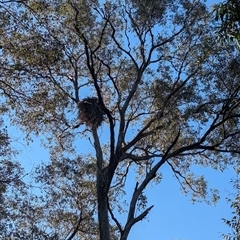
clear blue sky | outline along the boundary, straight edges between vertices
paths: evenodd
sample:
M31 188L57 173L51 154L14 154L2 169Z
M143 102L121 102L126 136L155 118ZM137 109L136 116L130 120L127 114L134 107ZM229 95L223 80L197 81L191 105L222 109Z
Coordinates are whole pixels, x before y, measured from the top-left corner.
M228 169L225 173L221 173L208 169L197 169L198 174L204 173L204 174L208 180L210 186L219 188L221 197L216 206L208 205L205 203L198 203L192 204L187 196L185 196L181 193L179 185L168 166L164 166L161 170L163 174L163 180L159 185L149 188L147 191L149 206L153 204L154 206L147 218L134 226L128 240L215 240L222 239L220 234L229 232L230 230L223 222L220 218L231 218L231 210L225 199L232 190L230 184L229 184L231 177L234 177L234 173L232 169ZM10 128L10 134L14 139L19 138L17 143L15 143L15 148L21 152L17 157L27 168L28 171L42 161L48 160L48 155L46 151L40 147L40 143L38 139L35 139L33 143L28 146L22 144L23 135L15 128ZM133 191L135 183L133 182L128 184L128 189ZM219 2L220 1L207 1L208 5ZM91 146L87 147L87 149L91 150Z

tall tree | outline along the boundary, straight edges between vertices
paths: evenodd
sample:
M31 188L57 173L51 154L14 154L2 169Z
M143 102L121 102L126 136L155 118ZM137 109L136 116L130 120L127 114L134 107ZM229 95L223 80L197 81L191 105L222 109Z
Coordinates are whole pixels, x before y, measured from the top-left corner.
M50 162L38 167L36 174L36 181L44 186L44 194L37 193L26 207L33 213L24 226L19 219L16 223L23 239L31 233L41 239L99 239L103 240L116 239L126 240L133 225L145 218L153 206L148 206L144 192L148 184L161 181L161 167L165 164L170 167L184 192L191 192L193 201L201 198L207 201L218 199L217 192L208 188L207 183L203 176L196 176L191 170L192 166L199 165L224 170L226 166L239 164L240 147L239 143L240 131L239 120L240 88L239 73L240 59L231 48L218 47L214 41L209 15L203 2L196 0L165 1L161 0L145 1L126 0L122 1L73 0L49 1L28 0L30 1L2 1L0 10L1 24L1 73L0 86L10 110L12 122L26 132L28 138L41 134L46 136L45 146L50 150ZM124 205L121 201L124 197L126 180L129 174L135 175L137 179L129 202ZM93 147L95 154L83 155L80 144L88 144ZM127 216L125 222L118 219L119 212Z

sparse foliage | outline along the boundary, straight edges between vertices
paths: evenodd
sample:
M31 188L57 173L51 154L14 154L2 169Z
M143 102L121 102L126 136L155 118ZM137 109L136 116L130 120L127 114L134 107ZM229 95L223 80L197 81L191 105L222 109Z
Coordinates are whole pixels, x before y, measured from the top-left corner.
M231 202L231 206L233 216L232 219L228 220L224 218L223 219L224 223L231 228L231 233L225 234L222 235L223 239L228 240L239 240L240 238L240 182L239 178L234 181L234 188L236 189L236 193L234 195L234 199L229 199L227 200Z
M22 191L25 187L23 180L24 175L23 174L23 170L19 163L14 160L14 156L16 152L11 147L10 140L8 135L7 128L3 126L3 121L1 118L0 123L0 129L1 127L0 134L0 236L2 239L6 239L7 235L13 228L12 224L12 220L14 205L10 204L14 198L15 203L17 203L18 193Z
M161 167L165 164L171 168L184 193L191 193L193 201L201 199L210 202L218 199L216 190L210 189L204 176L196 176L192 170L192 166L204 166L223 171L228 165L239 165L240 146L239 142L240 134L240 77L239 73L240 59L231 47L218 46L215 42L210 16L203 1L195 0L164 1L166 0L140 1L131 0L117 1L78 0L62 1L28 0L30 1L1 1L0 6L0 43L2 47L0 51L1 63L0 89L13 124L18 125L28 138L40 134L46 136L45 146L50 150L50 161L38 167L34 176L36 187L42 189L33 194L26 193L15 212L28 218L23 225L23 218L15 221L21 238L28 236L37 236L41 239L99 239L104 240L117 239L126 240L133 226L145 218L153 206L149 206L145 190L151 183L159 183L161 179ZM126 180L130 172L137 179L132 185L131 201L124 201ZM87 143L93 150L86 156L81 153ZM125 214L125 222L118 219L118 214Z

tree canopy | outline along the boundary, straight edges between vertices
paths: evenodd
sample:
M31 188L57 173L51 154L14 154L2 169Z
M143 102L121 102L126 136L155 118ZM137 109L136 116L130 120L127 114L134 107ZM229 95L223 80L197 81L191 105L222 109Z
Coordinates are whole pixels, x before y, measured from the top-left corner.
M126 240L133 225L144 219L153 207L148 205L145 189L151 184L161 182L161 167L166 164L171 168L184 193L191 193L193 201L201 199L207 202L216 202L219 196L216 189L210 189L204 176L198 176L192 171L193 166L211 167L222 172L227 166L239 166L240 139L240 87L239 74L240 58L231 46L220 46L216 43L211 20L211 16L203 1L195 0L166 1L162 0L126 0L122 1L72 0L51 1L39 0L26 1L0 1L0 37L1 73L0 77L1 103L7 110L13 124L17 125L26 135L27 141L38 135L45 136L44 146L49 149L50 159L38 167L33 175L35 191L22 190L22 199L11 203L15 214L11 219L11 225L2 230L5 238L15 236L19 239L99 239L103 240L116 239ZM129 202L124 202L126 180L130 173L136 178ZM93 149L88 154L83 153L82 144L88 144ZM125 217L125 221L119 220L119 213Z

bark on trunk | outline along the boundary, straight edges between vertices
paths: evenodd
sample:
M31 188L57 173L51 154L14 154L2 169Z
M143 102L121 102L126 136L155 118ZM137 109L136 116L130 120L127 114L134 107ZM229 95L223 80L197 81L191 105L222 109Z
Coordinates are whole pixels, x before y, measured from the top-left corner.
M98 211L98 220L99 226L100 240L110 240L109 220L108 213L108 205L107 186L103 171L103 156L101 147L98 135L97 134L97 129L93 127L92 132L94 140L94 144L96 152L96 156L97 160L96 162L97 172L97 191Z
M98 174L97 183L97 192L98 198L97 196L98 202L98 217L100 236L100 240L110 240L109 224L108 211L108 201L107 196L104 190L104 186L100 184L104 182L101 174Z

